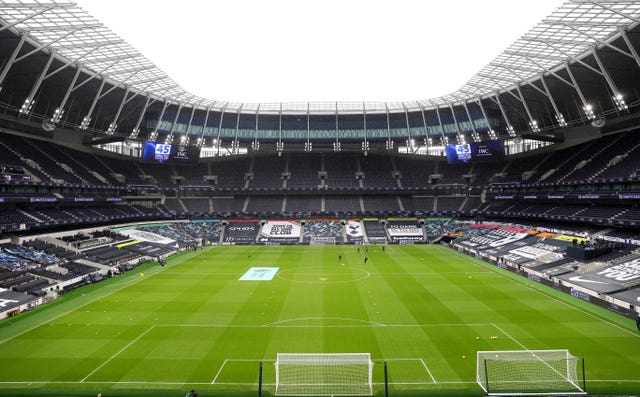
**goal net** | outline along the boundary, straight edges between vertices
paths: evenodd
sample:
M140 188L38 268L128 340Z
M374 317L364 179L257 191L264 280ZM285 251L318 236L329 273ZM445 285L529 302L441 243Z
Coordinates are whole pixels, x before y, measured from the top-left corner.
M278 353L275 364L276 374L276 387L275 394L281 396L345 396L372 395L372 375L373 363L370 357L370 353L343 353L321 354L287 353Z
M311 237L309 241L310 246L311 245L336 245L336 238L334 237Z
M580 395L585 394L584 369L584 363L582 359L574 356L567 350L524 350L520 351L477 351L477 382L488 395Z

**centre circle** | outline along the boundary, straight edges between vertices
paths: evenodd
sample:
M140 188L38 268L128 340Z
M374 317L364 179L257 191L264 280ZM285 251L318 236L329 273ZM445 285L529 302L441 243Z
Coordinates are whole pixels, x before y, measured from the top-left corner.
M277 277L284 280L295 282L311 284L328 284L345 283L363 280L371 276L368 271L356 267L348 266L302 266L292 269L288 269L282 270L277 273Z

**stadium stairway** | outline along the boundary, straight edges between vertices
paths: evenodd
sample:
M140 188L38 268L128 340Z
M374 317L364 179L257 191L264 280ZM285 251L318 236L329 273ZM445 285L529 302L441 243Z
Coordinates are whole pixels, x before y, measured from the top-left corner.
M617 156L612 159L603 167L595 172L589 180L593 180L597 179L600 175L606 172L610 175L614 174L606 171L611 170L614 168L619 168L626 169L622 166L630 162L637 162L637 157L638 153L635 153L640 150L640 142L639 142L623 154ZM618 176L623 177L628 177L629 175L625 173L621 174L623 175L618 174ZM618 167L613 167L617 165L621 165Z
M553 180L551 178L554 174L563 177L565 170L580 160L580 156L584 153L588 153L591 148L591 144L585 144L585 145L572 153L569 149L575 149L571 148L555 152L546 159L549 160L549 164L558 164L557 168L552 168L543 173L540 177L537 182L549 182ZM558 159L554 161L554 157L558 157ZM563 158L565 160L560 162ZM568 156L567 154L573 154Z
M86 185L90 185L88 181L81 177L67 164L62 162L58 159L48 152L42 149L41 145L37 145L33 140L29 139L23 139L23 141L30 145L33 149L41 154L40 158L43 162L48 163L47 167L51 170L55 169L56 166L60 169L55 171L57 171L56 177L61 178L66 182L76 183L79 182ZM70 179L69 176L74 178L77 180Z
M588 158L582 160L571 170L563 176L559 177L557 181L560 182L570 180L582 179L582 177L586 172L590 172L594 164L601 164L602 162L609 161L611 157L609 156L614 156L619 150L617 146L619 141L623 140L627 134L622 133L617 135L608 141L607 144L601 147L594 153L589 153ZM572 177L575 173L581 175L576 177L577 176Z

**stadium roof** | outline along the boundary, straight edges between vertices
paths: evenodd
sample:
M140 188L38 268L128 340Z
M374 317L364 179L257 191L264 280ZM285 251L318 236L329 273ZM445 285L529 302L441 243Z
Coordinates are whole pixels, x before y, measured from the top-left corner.
M124 40L73 2L60 1L18 0L1 0L0 5L0 20L3 26L0 30L10 29L27 37L37 50L49 49L65 64L76 64L93 74L98 74L112 84L126 87L149 96L202 109L233 111L245 113L350 113L399 111L423 109L453 105L488 97L512 90L543 75L555 74L569 62L579 62L597 47L608 47L640 62L637 53L613 47L609 43L640 23L640 1L598 1L576 0L566 2L511 45L455 92L435 98L405 102L350 102L232 103L200 97L187 91Z

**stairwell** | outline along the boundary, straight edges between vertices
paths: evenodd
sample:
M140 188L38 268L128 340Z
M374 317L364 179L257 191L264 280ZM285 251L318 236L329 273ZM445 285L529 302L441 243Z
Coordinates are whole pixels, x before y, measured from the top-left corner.
M246 172L245 175L244 189L248 189L250 186L251 179L246 176L249 175L253 174L254 170L255 162L255 157L252 157L250 161L249 168ZM245 204L247 204L246 201Z
M360 161L358 156L355 156L356 166L356 175L361 173L364 175L362 172ZM358 186L361 188L365 187L364 186L364 182L363 178L359 178L358 181ZM361 203L361 207L362 211L364 211L362 208L364 208L364 205L362 204Z
M558 179L558 182L564 181L576 171L588 165L593 159L597 157L625 136L625 134L619 134L616 139L611 140L603 147L595 153L594 153L586 160L580 162L570 171L562 177Z
M69 154L66 150L62 150L58 149L58 152L61 154L77 166L86 169L87 172L94 177L104 184L108 184L109 183L107 179L102 175L89 167L88 164L82 164L76 159ZM94 156L94 158L98 158L100 156Z
M187 213L188 211L188 210L186 206L181 198L177 198L178 202L183 210L184 213Z
M39 223L43 222L43 220L37 217L32 214L20 209L16 210L23 215L28 217L34 220Z
M59 162L59 160L55 158L48 153L43 150L38 146L34 144L31 140L25 139L24 141L36 150L42 154L42 155L50 160L67 173L73 176L79 180L84 184L89 185L90 183L86 180L78 175L71 167L64 163Z
M25 156L19 153L9 146L0 141L0 146L6 150L10 152L20 159L30 167L40 172L46 176L50 180L55 179L49 174L42 169L38 163L30 159L25 158ZM25 172L32 177L32 182L42 182L41 178L34 175L31 171L24 167Z
M462 211L465 206L467 205L469 198L469 196L467 196L463 201L462 203L457 210L460 211Z
M101 159L101 156L94 156L94 157L104 168L108 170L110 174L108 174L118 182L124 184L125 182L125 176L121 174L116 173L108 164Z
M626 158L640 147L640 142L634 146L625 153L621 155L615 157L609 161L606 165L596 172L593 175L589 180L595 179L604 172L612 166L617 164ZM625 177L629 175L627 175L620 175Z
M556 168L551 169L540 177L538 181L538 182L542 182L543 181L563 167L565 165L571 162L585 151L589 149L591 145L586 144L582 149L577 151L570 157L563 162L559 164ZM545 163L548 160L553 153L552 153L545 159ZM538 165L538 166L543 163L542 162Z

